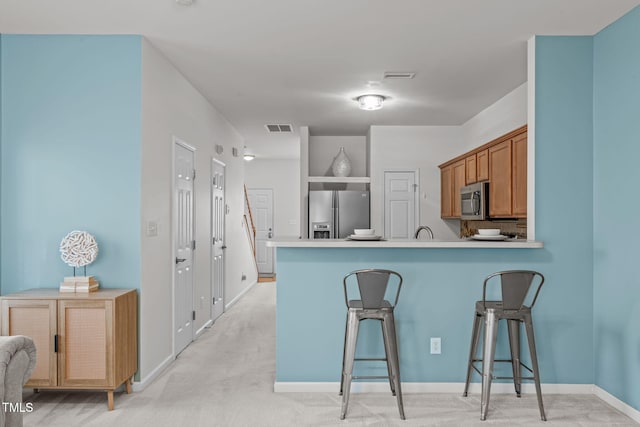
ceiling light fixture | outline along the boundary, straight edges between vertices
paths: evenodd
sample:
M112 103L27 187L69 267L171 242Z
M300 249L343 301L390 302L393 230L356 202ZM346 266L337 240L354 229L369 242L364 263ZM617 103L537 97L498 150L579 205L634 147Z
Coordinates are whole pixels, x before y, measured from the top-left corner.
M244 154L243 158L244 158L245 161L250 161L254 159L255 157L255 155L253 154Z
M367 94L356 97L356 100L359 104L359 108L365 110L371 111L381 109L386 98L385 96L376 94Z
M190 6L193 2L193 0L175 0L176 3L183 6Z

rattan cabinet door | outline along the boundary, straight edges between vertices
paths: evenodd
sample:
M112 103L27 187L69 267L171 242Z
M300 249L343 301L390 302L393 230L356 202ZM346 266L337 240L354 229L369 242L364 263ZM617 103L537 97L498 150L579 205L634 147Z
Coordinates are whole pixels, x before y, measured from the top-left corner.
M56 309L57 301L32 299L23 300L17 299L2 299L2 326L1 331L3 336L16 335L24 335L32 338L36 347L37 355L36 365L32 374L25 386L35 388L53 386L57 386L57 354L55 350L55 339L57 328L57 322Z
M113 347L112 343L113 331L113 302L109 300L90 300L58 300L59 367L59 386L77 388L102 386L113 387Z

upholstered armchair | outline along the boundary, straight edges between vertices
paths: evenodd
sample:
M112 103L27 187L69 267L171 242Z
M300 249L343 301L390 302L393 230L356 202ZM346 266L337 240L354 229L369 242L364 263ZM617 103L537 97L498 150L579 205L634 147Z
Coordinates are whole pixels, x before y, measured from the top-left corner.
M0 401L2 405L2 409L0 412L0 427L21 427L23 424L23 415L26 406L22 404L22 398L23 386L29 379L36 363L36 349L32 339L25 336L0 336Z

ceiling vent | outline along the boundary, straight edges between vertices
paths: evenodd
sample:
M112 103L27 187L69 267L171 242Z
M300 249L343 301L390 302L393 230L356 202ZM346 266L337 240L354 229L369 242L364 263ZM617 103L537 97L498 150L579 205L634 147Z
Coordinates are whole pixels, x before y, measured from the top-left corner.
M292 132L292 126L288 124L266 124L265 127L270 133L288 132Z
M384 75L384 79L412 79L414 78L416 73L414 72L385 72Z

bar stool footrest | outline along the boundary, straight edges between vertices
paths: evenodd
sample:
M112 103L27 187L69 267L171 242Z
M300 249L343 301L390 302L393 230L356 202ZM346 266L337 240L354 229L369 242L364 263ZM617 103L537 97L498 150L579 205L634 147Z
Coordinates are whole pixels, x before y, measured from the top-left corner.
M367 379L389 379L389 376L352 376L352 380Z
M481 359L473 359L472 363L472 367L476 372L482 376L482 372L475 364L475 363L484 361ZM524 368L528 371L533 374L533 370L526 365L520 361L519 365ZM492 379L515 379L515 377L500 377L492 375ZM504 362L513 363L512 360L497 359L493 362ZM535 380L535 376L530 377L520 377L521 380Z

